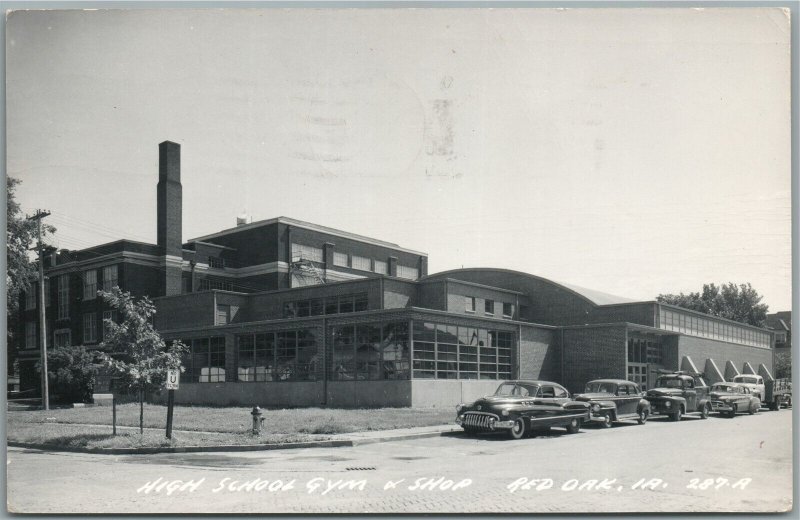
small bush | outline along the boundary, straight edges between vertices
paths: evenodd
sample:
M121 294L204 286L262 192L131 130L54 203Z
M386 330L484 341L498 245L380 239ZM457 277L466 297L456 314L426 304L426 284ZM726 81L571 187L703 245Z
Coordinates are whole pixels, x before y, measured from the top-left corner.
M88 403L92 402L92 397L99 365L94 364L94 355L82 346L53 348L47 355L49 392L54 396L58 396L59 401L67 403L73 403L77 402ZM41 375L41 363L37 361L36 370Z

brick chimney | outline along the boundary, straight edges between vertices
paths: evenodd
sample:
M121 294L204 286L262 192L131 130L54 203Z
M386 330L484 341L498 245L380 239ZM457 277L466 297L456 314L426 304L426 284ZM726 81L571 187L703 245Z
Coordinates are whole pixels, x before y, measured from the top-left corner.
M169 295L180 294L182 290L182 188L180 178L180 145L169 141L165 141L159 144L159 179L157 187L157 243L162 251L162 259L161 264L164 269L163 280L163 295Z

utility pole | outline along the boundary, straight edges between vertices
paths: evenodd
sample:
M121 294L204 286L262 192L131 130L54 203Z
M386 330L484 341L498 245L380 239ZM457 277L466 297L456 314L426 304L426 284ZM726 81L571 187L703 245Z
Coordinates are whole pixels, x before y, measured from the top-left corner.
M41 373L42 407L45 410L49 410L49 399L47 359L47 349L46 310L46 304L44 286L44 266L42 236L42 219L50 215L48 211L37 210L36 214L28 218L28 220L37 220L37 248L39 259L39 322L39 331L41 358Z

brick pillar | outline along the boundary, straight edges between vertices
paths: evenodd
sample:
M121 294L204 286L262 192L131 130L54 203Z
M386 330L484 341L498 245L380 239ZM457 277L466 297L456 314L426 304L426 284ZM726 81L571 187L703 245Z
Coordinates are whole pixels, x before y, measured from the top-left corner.
M420 257L419 264L419 273L420 277L425 277L428 273L428 258L423 256L424 257Z
M157 187L157 244L161 248L163 257L161 263L164 268L164 276L162 286L162 294L167 295L182 294L182 187L180 177L180 145L169 141L159 143L159 179Z
M326 242L323 247L324 249L323 260L325 265L325 269L332 269L334 265L333 263L335 247L334 243Z
M398 260L397 257L391 256L389 258L389 275L393 277L397 277L397 264Z

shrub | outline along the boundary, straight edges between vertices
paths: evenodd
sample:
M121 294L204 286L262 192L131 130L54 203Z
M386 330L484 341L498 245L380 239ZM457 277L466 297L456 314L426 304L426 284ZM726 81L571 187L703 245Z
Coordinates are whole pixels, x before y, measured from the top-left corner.
M82 346L72 346L70 347L61 347L48 351L47 357L48 367L48 382L50 395L58 396L60 401L70 403L79 402L88 403L92 402L92 397L99 365L94 363L94 354L88 351ZM36 370L41 375L41 363L37 361Z

